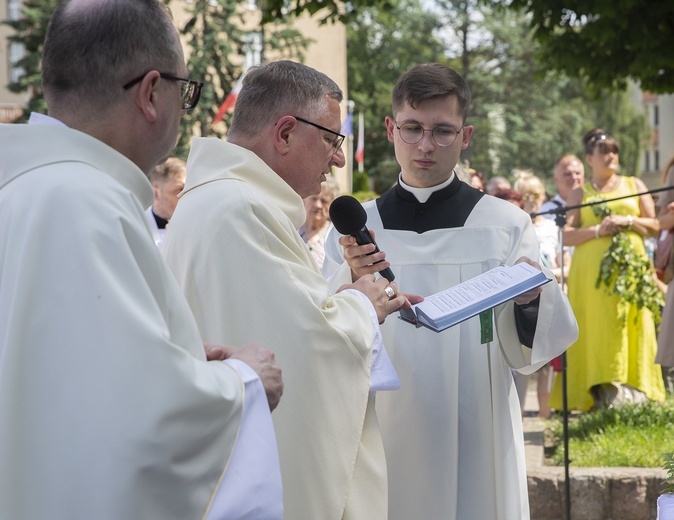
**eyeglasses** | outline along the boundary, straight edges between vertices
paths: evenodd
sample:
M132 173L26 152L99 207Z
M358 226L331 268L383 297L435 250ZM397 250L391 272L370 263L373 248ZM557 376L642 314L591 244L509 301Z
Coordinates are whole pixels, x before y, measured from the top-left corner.
M300 117L294 116L296 120L300 121L313 126L322 130L328 132L337 136L331 142L333 149L333 153L337 153L341 147L345 138L345 136L339 133L305 119Z
M423 138L425 132L431 132L434 142L439 146L444 147L452 145L456 140L463 127L458 130L450 126L441 125L437 126L432 129L425 129L420 125L416 123L405 123L401 125L394 124L399 131L401 139L408 144L418 144Z
M181 83L181 97L183 102L182 107L183 110L189 110L194 108L198 103L203 85L203 83L183 78L176 77L167 73L160 73L161 78L172 81L177 81ZM126 90L142 80L147 74L147 72L142 75L126 83L123 87Z
M529 192L525 192L527 193L522 194L522 198L524 201L531 202L538 200L544 197L544 193Z

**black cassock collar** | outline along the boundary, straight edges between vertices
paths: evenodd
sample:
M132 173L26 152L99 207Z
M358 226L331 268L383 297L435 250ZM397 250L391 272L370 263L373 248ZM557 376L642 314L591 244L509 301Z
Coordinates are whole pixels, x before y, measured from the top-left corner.
M484 193L463 182L455 175L453 181L446 187L431 194L427 202L423 203L419 202L414 195L398 184L383 194L376 202L384 229L413 231L419 233L435 229L462 227L478 201L483 197Z

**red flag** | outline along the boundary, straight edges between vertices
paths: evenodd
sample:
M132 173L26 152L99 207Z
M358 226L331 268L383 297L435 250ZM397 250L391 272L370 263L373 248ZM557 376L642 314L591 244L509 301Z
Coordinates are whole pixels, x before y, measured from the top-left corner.
M233 89L230 92L219 109L213 121L213 125L215 125L221 121L230 108L232 108L235 106L236 100L241 89L243 77L243 73L239 78Z
M360 165L364 162L364 117L362 111L359 115L359 128L357 144L357 148L355 154L355 158L356 162Z

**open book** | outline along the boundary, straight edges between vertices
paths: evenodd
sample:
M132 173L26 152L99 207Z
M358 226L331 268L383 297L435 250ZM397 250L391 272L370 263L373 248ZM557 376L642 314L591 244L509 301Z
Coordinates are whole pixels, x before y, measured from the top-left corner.
M518 296L526 292L551 281L543 272L524 262L509 266L502 266L494 268L482 274L443 291L427 297L421 303L414 305L409 309L401 309L400 318L418 326L425 326L435 331L439 332Z

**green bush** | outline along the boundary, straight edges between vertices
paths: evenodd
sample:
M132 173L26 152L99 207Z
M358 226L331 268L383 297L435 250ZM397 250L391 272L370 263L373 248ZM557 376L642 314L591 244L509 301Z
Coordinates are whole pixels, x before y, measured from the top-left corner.
M370 190L369 179L367 174L364 170L363 172L353 171L352 190L354 192L366 192Z
M364 191L360 191L352 193L352 196L362 203L371 200L378 198L379 195L375 192L373 191L368 190Z

